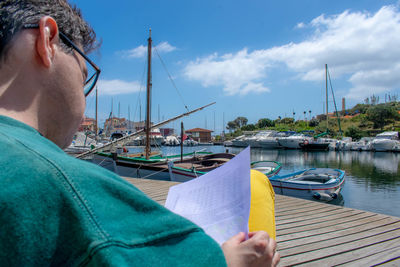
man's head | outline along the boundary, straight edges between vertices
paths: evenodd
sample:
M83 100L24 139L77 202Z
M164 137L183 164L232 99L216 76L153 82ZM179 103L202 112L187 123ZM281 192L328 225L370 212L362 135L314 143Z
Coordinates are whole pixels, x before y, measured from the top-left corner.
M69 5L66 0L0 0L0 114L12 117L34 127L46 137L61 147L65 147L69 145L75 132L79 125L85 108L84 85L87 80L87 68L85 55L79 52L87 53L96 47L95 33L82 18L79 10Z
M73 42L82 46L85 53L91 52L97 46L95 33L91 27L83 20L79 9L75 7L71 7L66 0L0 0L0 58L2 63L7 54L7 46L15 35L27 24L37 24L42 17L49 16L53 18L56 22L59 30L69 38ZM65 44L62 44L65 51L72 52L71 48Z

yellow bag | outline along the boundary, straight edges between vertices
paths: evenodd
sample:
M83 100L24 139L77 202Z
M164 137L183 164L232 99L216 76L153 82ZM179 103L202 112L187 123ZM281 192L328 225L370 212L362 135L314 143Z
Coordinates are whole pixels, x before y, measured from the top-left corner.
M275 199L275 194L272 186L267 176L260 172L255 170L251 170L251 203L249 220L248 224L250 233L251 232L262 230L268 233L271 238L276 239L275 220L275 211L274 207Z

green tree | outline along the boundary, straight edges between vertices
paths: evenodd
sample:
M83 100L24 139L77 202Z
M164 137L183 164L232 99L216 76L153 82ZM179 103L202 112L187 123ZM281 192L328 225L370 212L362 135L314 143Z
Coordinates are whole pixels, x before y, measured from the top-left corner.
M377 105L369 107L366 114L367 114L367 119L374 123L374 128L379 128L382 130L385 125L391 122L394 122L394 120L399 119L399 115L394 108L394 107L388 105L382 104L378 105Z
M242 131L254 131L256 128L257 127L253 124L249 124L247 125L246 125L242 127L241 128Z
M290 124L294 123L294 119L292 118L291 118L285 117L287 118L283 118L281 121L281 123L286 124Z
M263 119L259 119L256 126L261 129L262 128L269 127L273 127L275 126L275 122L267 118L261 118Z
M229 131L230 132L233 130L235 130L240 127L238 125L235 121L230 121L227 123L227 127L226 127Z
M344 133L346 135L344 136L350 137L354 140L358 140L361 139L362 135L362 131L357 127L353 125L351 126L349 126Z
M309 126L311 127L315 127L319 125L319 121L316 119L314 118L309 121Z
M249 120L245 117L237 117L234 121L238 126L240 128L246 125L248 121Z

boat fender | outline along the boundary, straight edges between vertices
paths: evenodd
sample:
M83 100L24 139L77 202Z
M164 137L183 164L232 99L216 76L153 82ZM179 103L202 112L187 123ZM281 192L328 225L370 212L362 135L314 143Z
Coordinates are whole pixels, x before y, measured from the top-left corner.
M309 143L309 141L308 140L304 140L303 144L304 142L304 145L308 145Z
M337 199L338 195L335 193L331 193L328 195L330 195L332 199Z
M330 195L333 199L337 199L340 191L340 187L339 187L334 191L336 192L330 193Z
M128 152L128 149L125 147L123 147L123 152L126 153Z
M321 195L317 192L315 192L312 196L313 198L319 200L321 197Z
M320 197L319 200L328 202L329 201L333 200L332 199L331 195L326 193L319 193Z

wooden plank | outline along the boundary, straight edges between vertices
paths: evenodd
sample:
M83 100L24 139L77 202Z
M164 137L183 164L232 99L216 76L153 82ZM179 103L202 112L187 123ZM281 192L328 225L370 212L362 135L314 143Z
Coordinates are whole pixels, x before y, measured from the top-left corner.
M312 216L321 213L328 212L332 212L336 211L341 208L337 208L328 206L327 207L319 208L315 208L311 210L306 210L304 211L300 210L297 212L292 213L290 214L282 215L278 215L277 214L276 219L282 220L294 218L309 216Z
M393 229L397 229L400 225L400 221L394 222L390 218L386 218L387 222L383 224L383 221L371 222L367 223L355 228L348 229L332 232L327 233L319 235L315 235L298 239L292 240L287 241L289 242L278 242L279 250L290 249L299 246L303 246L309 244L322 243L326 240L331 240L335 241L336 239L348 236L355 235L359 233L367 232L368 233L372 231L380 231L382 232Z
M367 256L352 260L347 262L343 264L337 265L340 266L364 266L383 265L387 266L391 265L394 266L400 266L400 258L399 254L400 248L400 244L396 246L395 247L380 251ZM396 263L397 260L397 265Z
M314 213L315 211L322 210L320 211L329 210L341 210L344 208L340 207L331 205L319 206L314 206L309 205L305 206L299 206L295 209L291 210L282 211L278 209L276 211L275 216L281 218L297 216L305 212L309 212Z
M377 266L393 267L397 267L400 266L400 256L395 258L394 258L388 261L378 265L374 265Z
M318 250L311 251L286 257L281 257L283 265L294 265L307 264L308 267L311 263L315 266L331 266L347 262L349 259L360 258L387 249L392 248L398 245L400 241L400 230L396 230L395 232L389 232L348 243L342 244L337 244L334 248L330 247L326 248L321 248Z
M396 234L400 229L400 222L393 224L383 227L379 227L368 230L369 231L356 232L352 234L345 235L341 234L341 235L334 238L323 238L323 237L319 240L315 242L310 243L306 243L299 245L285 248L279 247L279 250L282 256L289 256L311 251L318 250L322 248L335 247L339 244L349 243L375 236L386 233L390 233Z
M279 228L282 229L292 227L299 225L310 224L317 223L322 220L326 221L333 220L338 218L342 218L349 217L365 213L367 212L356 210L345 210L341 212L337 212L323 213L322 216L318 216L310 217L312 216L304 217L298 217L297 220L293 219L285 220L280 220L279 223Z
M280 242L292 240L297 239L324 234L348 229L354 229L363 225L367 223L374 222L383 223L387 223L388 221L393 222L393 219L388 217L384 215L378 215L377 215L352 222L335 225L329 227L323 228L319 228L308 231L304 231L300 232L292 231L291 233L281 234L278 230L277 235L277 241Z
M300 224L303 222L307 222L307 221L311 223L323 220L329 220L332 218L339 217L337 216L343 215L343 217L363 213L367 213L363 211L351 210L331 210L327 212L320 212L322 213L317 212L314 214L307 216L299 216L291 218L284 219L278 218L278 222L276 224L278 229L287 226L289 226L295 224Z
M320 230L340 226L340 227L345 226L352 226L353 223L355 223L360 220L368 220L377 215L371 214L365 213L367 214L360 214L360 215L348 218L344 218L336 220L330 221L323 221L322 219L320 223L309 224L311 225L309 225L299 226L295 228L289 228L281 230L279 230L279 235L284 235L294 233L298 233L315 230Z
M354 211L350 211L344 214L336 213L332 215L309 220L309 221L303 219L298 222L293 222L289 224L280 225L276 227L280 234L285 234L284 230L290 231L290 230L297 229L294 231L300 231L304 229L311 229L333 225L341 223L351 222L360 219L375 216L368 213Z
M338 253L333 256L325 256L319 259L314 261L309 261L298 265L313 266L337 266L348 261L350 259L358 259L365 258L369 257L374 264L381 264L382 262L379 257L383 257L387 253L394 253L391 255L398 255L394 257L398 257L399 253L398 245L400 241L399 239L392 239L384 242L380 242L372 244L342 253ZM359 265L353 264L352 266L361 266ZM363 266L369 266L368 264Z
M299 202L294 200L286 201L284 201L286 200L281 198L275 200L275 207L281 212L289 211L291 210L295 210L299 207L312 206L320 206L320 203L318 203L314 201L305 201Z

